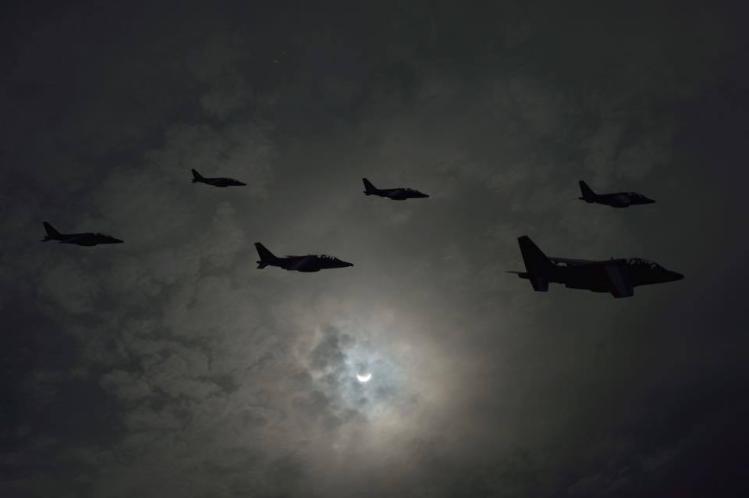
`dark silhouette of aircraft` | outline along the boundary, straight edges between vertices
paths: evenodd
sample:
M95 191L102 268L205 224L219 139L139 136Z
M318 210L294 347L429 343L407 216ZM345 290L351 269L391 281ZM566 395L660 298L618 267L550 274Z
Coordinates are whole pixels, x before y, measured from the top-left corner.
M402 188L380 189L376 188L368 179L364 178L362 180L365 188L364 193L367 195L375 195L388 198L392 200L405 200L411 198L428 198L429 195L410 188Z
M194 183L203 183L218 187L245 186L246 184L240 181L230 178L216 177L212 178L204 177L196 170L192 169L193 178L192 181Z
M260 243L256 241L255 246L260 257L257 268L261 269L267 266L276 266L290 271L309 272L316 272L322 269L329 269L351 267L354 265L334 257L322 255L288 256L282 257L278 257L274 255Z
M683 279L684 275L666 269L656 263L639 258L602 260L598 261L547 257L528 236L520 236L518 241L526 269L525 272L509 272L517 274L520 278L529 280L535 291L546 292L550 282L563 284L568 288L589 290L595 292L608 292L617 298L633 296L635 286L670 282Z
M623 208L631 205L646 204L652 204L656 201L641 194L634 192L624 192L604 194L596 194L584 181L580 180L579 185L582 196L578 199L591 203L596 203L606 205L617 208Z
M123 243L122 240L106 235L99 233L79 233L65 234L58 232L49 222L42 222L46 232L45 238L41 241L48 241L55 240L61 243L74 244L84 246L93 246L103 244L114 244Z

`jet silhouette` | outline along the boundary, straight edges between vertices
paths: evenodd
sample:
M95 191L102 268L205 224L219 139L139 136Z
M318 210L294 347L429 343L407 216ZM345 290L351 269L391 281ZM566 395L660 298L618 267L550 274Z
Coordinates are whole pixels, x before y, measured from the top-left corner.
M375 195L388 198L392 200L405 200L411 198L428 198L429 195L410 188L402 188L380 189L376 188L368 179L364 178L362 180L365 187L364 191L365 195Z
M582 196L578 199L591 203L596 203L606 205L617 208L623 208L631 205L646 204L652 204L656 201L641 194L634 192L624 192L604 194L596 194L584 181L580 180L579 185Z
M656 263L639 258L602 260L598 261L547 257L528 236L520 236L518 240L526 270L525 272L513 272L523 279L528 279L535 291L546 292L550 282L563 284L568 288L589 290L595 292L608 292L617 298L633 296L635 286L670 282L683 279L684 275L666 269Z
M65 234L58 232L49 222L42 222L46 232L45 238L41 241L48 241L55 240L61 243L74 244L84 246L93 246L101 244L114 244L123 243L122 240L106 235L99 233L79 233Z
M276 266L290 271L309 272L316 272L322 269L327 269L351 267L354 265L334 257L322 255L289 256L281 257L277 257L261 244L258 242L254 244L260 257L257 268L261 269L267 266Z
M192 182L195 183L203 183L218 187L245 186L246 184L240 181L231 178L215 177L213 178L203 177L196 169L191 169L193 175Z

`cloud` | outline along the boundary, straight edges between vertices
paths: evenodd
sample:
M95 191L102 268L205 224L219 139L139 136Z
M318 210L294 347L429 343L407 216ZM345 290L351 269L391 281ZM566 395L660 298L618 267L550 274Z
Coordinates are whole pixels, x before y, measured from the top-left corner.
M691 146L677 145L686 115L678 113L716 77L711 70L727 38L715 38L715 15L682 9L675 15L632 4L621 16L596 8L586 17L554 6L467 9L417 3L396 10L381 5L360 11L306 7L302 14L275 6L225 12L126 9L113 17L98 9L82 16L74 6L62 21L30 19L3 107L17 118L5 135L14 146L3 158L3 234L0 294L7 317L0 361L11 379L4 383L2 496L352 496L496 496L619 495L700 467L699 451L711 440L730 440L720 427L738 403L736 393L705 395L729 376L740 386L740 334L716 351L701 333L713 317L742 317L725 289L741 289L739 271L703 284L706 254L701 229L726 212L705 201L675 239L662 209L689 209L687 199L704 196L703 183L735 183L689 160ZM528 233L551 255L603 258L637 251L683 261L698 285L648 291L628 302L559 288L540 295L504 270L523 268L515 237ZM329 252L356 263L353 269L307 275L255 267L254 240L265 240L280 252ZM580 177L601 189L628 188L674 199L666 208L629 212L595 209L576 200ZM66 230L100 230L127 240L118 248L82 248L36 243L41 219L59 220ZM433 194L426 202L392 203L360 194L362 175L383 186L410 185ZM215 189L191 183L189 170L247 181L243 189ZM696 392L697 405L726 406L723 417L664 401ZM690 423L711 428L692 440ZM373 376L364 386L354 376L365 369ZM672 168L683 162L685 184ZM653 420L670 421L649 432ZM745 242L729 244L738 255Z
M63 263L48 271L44 277L42 288L42 294L47 296L66 311L75 314L79 314L93 311L100 289L98 281L87 273L86 269L73 263Z

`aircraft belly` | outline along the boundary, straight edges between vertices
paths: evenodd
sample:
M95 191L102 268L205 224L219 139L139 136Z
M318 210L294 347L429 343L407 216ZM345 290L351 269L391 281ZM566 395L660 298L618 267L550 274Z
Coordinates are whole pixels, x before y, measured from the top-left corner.
M608 280L601 272L591 268L573 267L571 268L562 268L559 277L559 282L564 284L566 288L589 290L595 292L609 292Z
M79 237L74 237L69 239L63 242L85 246L92 246L96 245L98 241L89 237L81 236L77 236Z
M320 270L320 266L317 262L313 260L314 261L303 261L297 265L295 269L300 272L316 272Z
M588 290L594 292L608 292L609 290L607 287L593 284L593 285L587 282L568 282L564 284L566 288L585 290Z
M317 272L321 270L318 268L299 268L298 271L301 272Z

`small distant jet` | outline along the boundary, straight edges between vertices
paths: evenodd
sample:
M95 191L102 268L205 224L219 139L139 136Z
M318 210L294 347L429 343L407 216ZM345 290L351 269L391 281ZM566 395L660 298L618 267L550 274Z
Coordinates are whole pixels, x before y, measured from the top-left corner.
M212 178L204 177L196 170L192 168L192 176L193 174L192 183L203 183L218 187L245 186L246 184L240 181L230 178L216 177Z
M46 232L45 238L41 240L44 242L54 240L61 243L74 244L84 246L94 246L102 244L114 244L123 243L123 240L99 233L79 233L65 234L58 232L49 222L42 222Z
M410 188L402 188L380 189L376 188L368 179L364 178L362 180L365 188L364 193L367 195L375 195L388 198L392 200L405 200L411 198L428 198L429 195Z
M655 200L649 198L641 194L634 192L624 192L604 194L596 194L584 181L580 180L579 185L582 196L578 199L591 203L596 203L606 205L617 208L623 208L631 205L648 204L655 203Z
M635 286L679 281L685 277L681 274L666 269L656 263L639 258L602 260L598 261L547 257L528 236L521 236L518 241L526 269L525 272L509 272L517 274L520 278L529 280L535 291L546 292L550 282L563 284L568 288L589 290L595 292L608 292L617 298L633 296Z
M290 271L309 272L316 272L323 269L329 269L351 267L354 265L334 257L322 255L288 256L282 257L278 257L274 255L260 243L258 242L254 244L257 250L260 259L257 263L257 268L261 269L267 266L276 266Z

